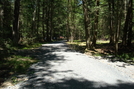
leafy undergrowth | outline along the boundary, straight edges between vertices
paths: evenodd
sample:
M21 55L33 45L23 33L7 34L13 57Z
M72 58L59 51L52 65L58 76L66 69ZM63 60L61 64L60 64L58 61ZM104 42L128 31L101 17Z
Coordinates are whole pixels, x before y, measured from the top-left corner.
M133 63L134 65L134 52L130 53L123 53L119 55L117 55L117 59L118 57L121 61L123 58L124 63L125 62Z
M23 45L19 45L16 47L15 47L9 48L14 50L19 49L33 49L41 46L42 43L35 43L33 44L28 44L30 45L27 44Z
M0 86L1 88L4 82L5 84L7 80L8 81L12 83L17 83L18 81L17 77L15 76L25 74L27 73L27 69L34 63L38 62L40 60L36 59L38 55L40 55L41 52L43 52L38 49L42 44L46 44L48 42L39 42L41 43L28 44L30 45L25 44L21 45L23 44L14 47L14 46L9 45L4 48L0 48ZM57 41L56 39L55 41Z
M34 43L36 44L28 45L20 45L16 47L14 47L8 48L4 50L0 50L0 57L1 55L0 62L0 86L1 86L3 82L4 82L10 78L12 83L16 82L15 81L15 77L14 76L22 74L26 74L27 72L27 70L30 66L31 65L34 63L38 62L38 60L36 58L28 56L18 55L14 54L14 50L16 53L18 49L25 50L29 50L34 49L41 46L41 43Z
M80 40L75 40L75 41L71 43L70 42L66 42L70 45L70 48L75 49L75 50L80 52L83 53L88 54L86 55L100 56L106 58L106 57L110 58L111 61L120 61L127 62L133 64L134 64L134 53L133 48L134 50L133 46L130 50L130 48L124 48L119 45L120 46L119 51L119 52L116 56L114 52L114 47L108 43L110 42L108 41L97 41L97 44L95 48L91 50L86 49L86 43L84 42L78 41ZM107 57L110 56L112 57Z
M6 81L8 78L14 75L24 74L28 71L27 70L30 66L32 64L37 62L37 60L30 57L26 57L13 55L1 61L0 62L0 82L2 85L2 82ZM12 82L14 82L13 80Z

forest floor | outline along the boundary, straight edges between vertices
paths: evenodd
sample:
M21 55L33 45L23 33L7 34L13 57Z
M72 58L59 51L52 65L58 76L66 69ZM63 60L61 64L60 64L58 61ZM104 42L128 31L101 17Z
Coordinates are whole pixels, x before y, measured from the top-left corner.
M47 44L43 44L40 48L27 50L18 50L15 55L26 56L33 58L37 58L39 62L35 63L28 68L27 73L28 74L23 74L15 75L13 81L17 83L18 84L12 84L10 80L5 81L2 85L2 89L53 89L133 89L134 87L134 66L131 62L127 63L116 60L116 58L110 55L108 56L92 56L91 54L100 54L99 52L103 51L103 50L98 49L99 51L98 53L94 53L98 51L90 50L83 51L84 47L84 46L77 47L79 46L75 44L73 44L67 45L65 41L54 42L56 43Z
M109 41L103 40L98 40L95 48L91 50L87 50L86 47L86 42L81 42L83 41L75 40L77 41L70 43L71 42L67 42L70 46L71 48L77 51L88 55L95 56L100 56L106 58L108 57L110 60L114 62L115 61L119 61L128 63L134 65L134 44L133 42L132 47L124 47L120 44L122 43L119 43L119 50L117 55L115 55L115 53L113 45L111 45L110 46ZM112 57L109 57L110 56Z

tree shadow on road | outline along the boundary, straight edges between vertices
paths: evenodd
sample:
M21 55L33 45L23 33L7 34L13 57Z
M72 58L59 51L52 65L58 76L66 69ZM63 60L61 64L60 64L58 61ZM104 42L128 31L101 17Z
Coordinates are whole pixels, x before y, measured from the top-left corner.
M54 46L53 45L49 46L45 45L38 49L26 50L21 50L15 53L17 54L15 55L28 56L35 58L38 58L40 61L37 63L32 65L28 70L28 75L27 73L28 78L29 79L25 81L20 84L21 87L18 89L133 89L134 87L134 83L125 83L119 80L117 80L118 84L111 85L106 83L102 81L99 81L99 82L87 80L83 78L77 78L78 74L73 74L74 73L73 70L60 71L55 69L52 69L52 67L55 68L55 65L59 65L59 66L66 61L66 60L63 55L58 55L54 53L55 51L58 52L74 52L74 50L69 49L68 46L64 45L60 45ZM64 74L71 74L75 75L77 77L68 76L64 76Z
M91 81L84 80L82 81L74 79L64 80L64 82L51 83L49 82L42 82L43 80L41 79L40 79L36 80L36 81L40 82L35 84L29 83L27 83L27 85L20 86L22 87L19 89L133 89L134 87L134 85L129 83L123 83L115 85L109 85L104 83L103 86L101 82L99 83Z

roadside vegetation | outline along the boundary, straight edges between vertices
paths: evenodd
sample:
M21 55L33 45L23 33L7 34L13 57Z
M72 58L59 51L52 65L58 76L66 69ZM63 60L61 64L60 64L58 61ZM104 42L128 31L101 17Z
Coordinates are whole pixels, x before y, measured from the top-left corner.
M115 61L121 61L129 63L134 64L134 54L133 50L134 48L124 48L120 46L118 54L115 54L114 47L111 45L109 45L109 41L103 40L98 40L95 48L93 49L86 49L86 42L80 41L81 40L76 40L73 42L67 42L70 46L70 48L80 52L83 53L88 54L86 55L99 56L107 58L111 58L109 59L114 62Z
M45 42L41 41L40 42L29 44L25 43L27 44L22 44L15 46L10 45L12 44L6 44L6 45L3 49L1 46L0 51L0 57L1 55L0 60L0 88L2 84L7 81L11 83L12 84L14 84L21 81L23 79L18 80L17 76L20 75L24 75L28 73L28 68L33 64L39 62L39 60L37 58L38 54L39 56L41 51L38 48L42 46L42 44L45 44L49 42ZM53 42L58 40L52 40L54 41L50 41ZM61 40L60 38L59 40Z
M7 80L9 80L13 83L14 83L18 82L16 80L17 78L15 76L23 74L26 74L27 72L27 70L30 66L31 65L34 63L38 62L38 59L37 59L26 54L24 56L22 55L17 54L19 50L24 50L28 51L29 50L36 49L36 48L41 46L41 43L34 43L36 44L27 45L23 45L8 47L5 49L3 51L1 47L0 54L1 52L0 68L0 85Z

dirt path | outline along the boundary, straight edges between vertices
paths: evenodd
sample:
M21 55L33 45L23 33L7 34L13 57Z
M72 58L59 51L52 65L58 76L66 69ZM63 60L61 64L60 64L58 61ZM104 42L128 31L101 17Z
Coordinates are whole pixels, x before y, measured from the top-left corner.
M75 51L70 49L64 41L59 42L50 44L43 44L41 48L40 47L41 53L36 55L40 60L41 61L37 63L32 65L29 69L29 72L27 76L25 77L28 78L24 81L14 86L10 86L10 88L11 89L36 89L134 89L134 79L130 76L123 72L123 70L118 69L110 64L109 64L104 61L97 60L100 58L89 56L76 52ZM7 88L4 89L9 89L9 87Z

